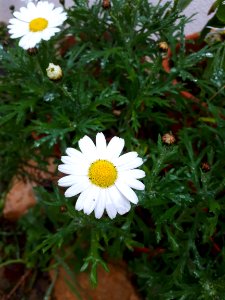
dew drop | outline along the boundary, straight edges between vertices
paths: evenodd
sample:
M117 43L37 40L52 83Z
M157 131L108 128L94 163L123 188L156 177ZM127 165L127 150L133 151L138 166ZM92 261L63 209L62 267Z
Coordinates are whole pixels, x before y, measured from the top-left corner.
M55 94L53 93L46 93L43 98L45 100L43 101L49 102L53 101L55 97Z

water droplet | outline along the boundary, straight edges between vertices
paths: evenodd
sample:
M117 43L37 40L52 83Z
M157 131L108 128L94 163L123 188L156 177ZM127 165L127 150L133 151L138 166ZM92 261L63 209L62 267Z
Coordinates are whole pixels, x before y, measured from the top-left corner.
M176 73L177 71L177 69L175 68L171 68L170 72L172 73Z
M206 54L205 52L205 57L209 57L210 58L214 57L213 53L207 52Z
M108 60L103 60L102 62L101 60L100 66L101 64L101 68L104 69L106 65L107 61Z
M53 93L46 93L43 98L45 100L43 101L49 102L53 101L55 97L55 94Z
M3 53L4 49L2 44L0 44L0 52L1 50L0 55L0 60L4 59L3 58Z
M38 148L39 147L41 143L39 141L35 141L34 143L34 147Z
M221 87L224 83L225 74L223 70L221 69L219 69L213 73L211 79L211 80L217 87Z

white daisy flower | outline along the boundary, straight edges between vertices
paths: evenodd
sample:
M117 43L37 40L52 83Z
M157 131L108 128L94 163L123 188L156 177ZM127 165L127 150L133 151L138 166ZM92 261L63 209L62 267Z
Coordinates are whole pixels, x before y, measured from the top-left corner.
M8 27L11 38L21 38L18 45L26 50L30 48L34 48L42 40L49 40L56 33L60 31L59 27L66 20L67 16L62 7L54 8L54 4L47 1L39 1L36 5L32 2L28 2L27 7L22 7L18 13L18 11L13 13L15 18L10 19Z
M124 146L124 139L117 137L113 137L107 145L103 132L96 135L96 146L88 136L84 136L78 143L81 151L71 148L66 149L67 156L62 156L61 159L64 164L58 166L59 171L68 175L59 179L58 184L63 187L69 187L65 193L65 197L72 197L80 193L74 208L79 211L83 210L85 214L90 214L93 210L97 219L101 218L105 209L108 215L111 219L115 218L117 213L121 215L125 214L130 210L131 206L130 202L134 204L138 203L138 197L132 189L144 190L145 185L137 179L145 177L145 171L136 169L143 164L143 160L139 157L137 152L129 152L120 156Z

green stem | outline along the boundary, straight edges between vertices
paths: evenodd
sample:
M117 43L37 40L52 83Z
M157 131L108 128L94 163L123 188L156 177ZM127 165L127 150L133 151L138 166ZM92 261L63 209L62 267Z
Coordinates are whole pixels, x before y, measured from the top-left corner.
M67 90L64 86L60 86L60 89L66 97L70 98L71 101L75 102L75 100Z
M51 297L52 292L55 285L56 281L58 277L59 271L57 268L55 271L55 273L51 283L48 288L44 296L44 300L49 300Z
M216 97L225 87L225 85L223 86L207 101L210 101Z
M0 264L0 268L1 268L8 265L18 263L25 264L25 261L22 259L11 259L13 260L9 260Z

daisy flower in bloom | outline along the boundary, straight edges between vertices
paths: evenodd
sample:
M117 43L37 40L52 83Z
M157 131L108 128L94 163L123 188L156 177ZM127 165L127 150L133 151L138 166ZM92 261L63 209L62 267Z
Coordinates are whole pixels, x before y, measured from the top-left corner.
M59 171L68 175L59 179L58 184L63 187L69 187L65 193L65 197L71 197L80 194L75 205L75 209L79 211L83 210L88 215L94 211L97 219L101 218L105 209L109 217L112 219L118 214L122 215L128 212L131 207L130 203L137 204L138 198L132 189L144 190L145 186L139 179L145 177L145 172L137 168L143 164L143 160L139 157L137 152L129 152L120 156L124 146L124 139L117 137L113 137L107 145L103 132L96 135L96 146L88 136L84 136L78 143L81 151L71 148L66 149L67 156L62 156L61 159L64 164L58 166Z
M67 16L62 7L54 8L54 4L47 1L39 1L36 5L32 2L28 2L27 7L22 7L18 13L18 11L13 13L15 18L10 19L8 27L11 38L21 38L18 45L26 50L30 48L34 48L41 40L49 40L56 33L60 31L59 27L66 20Z

